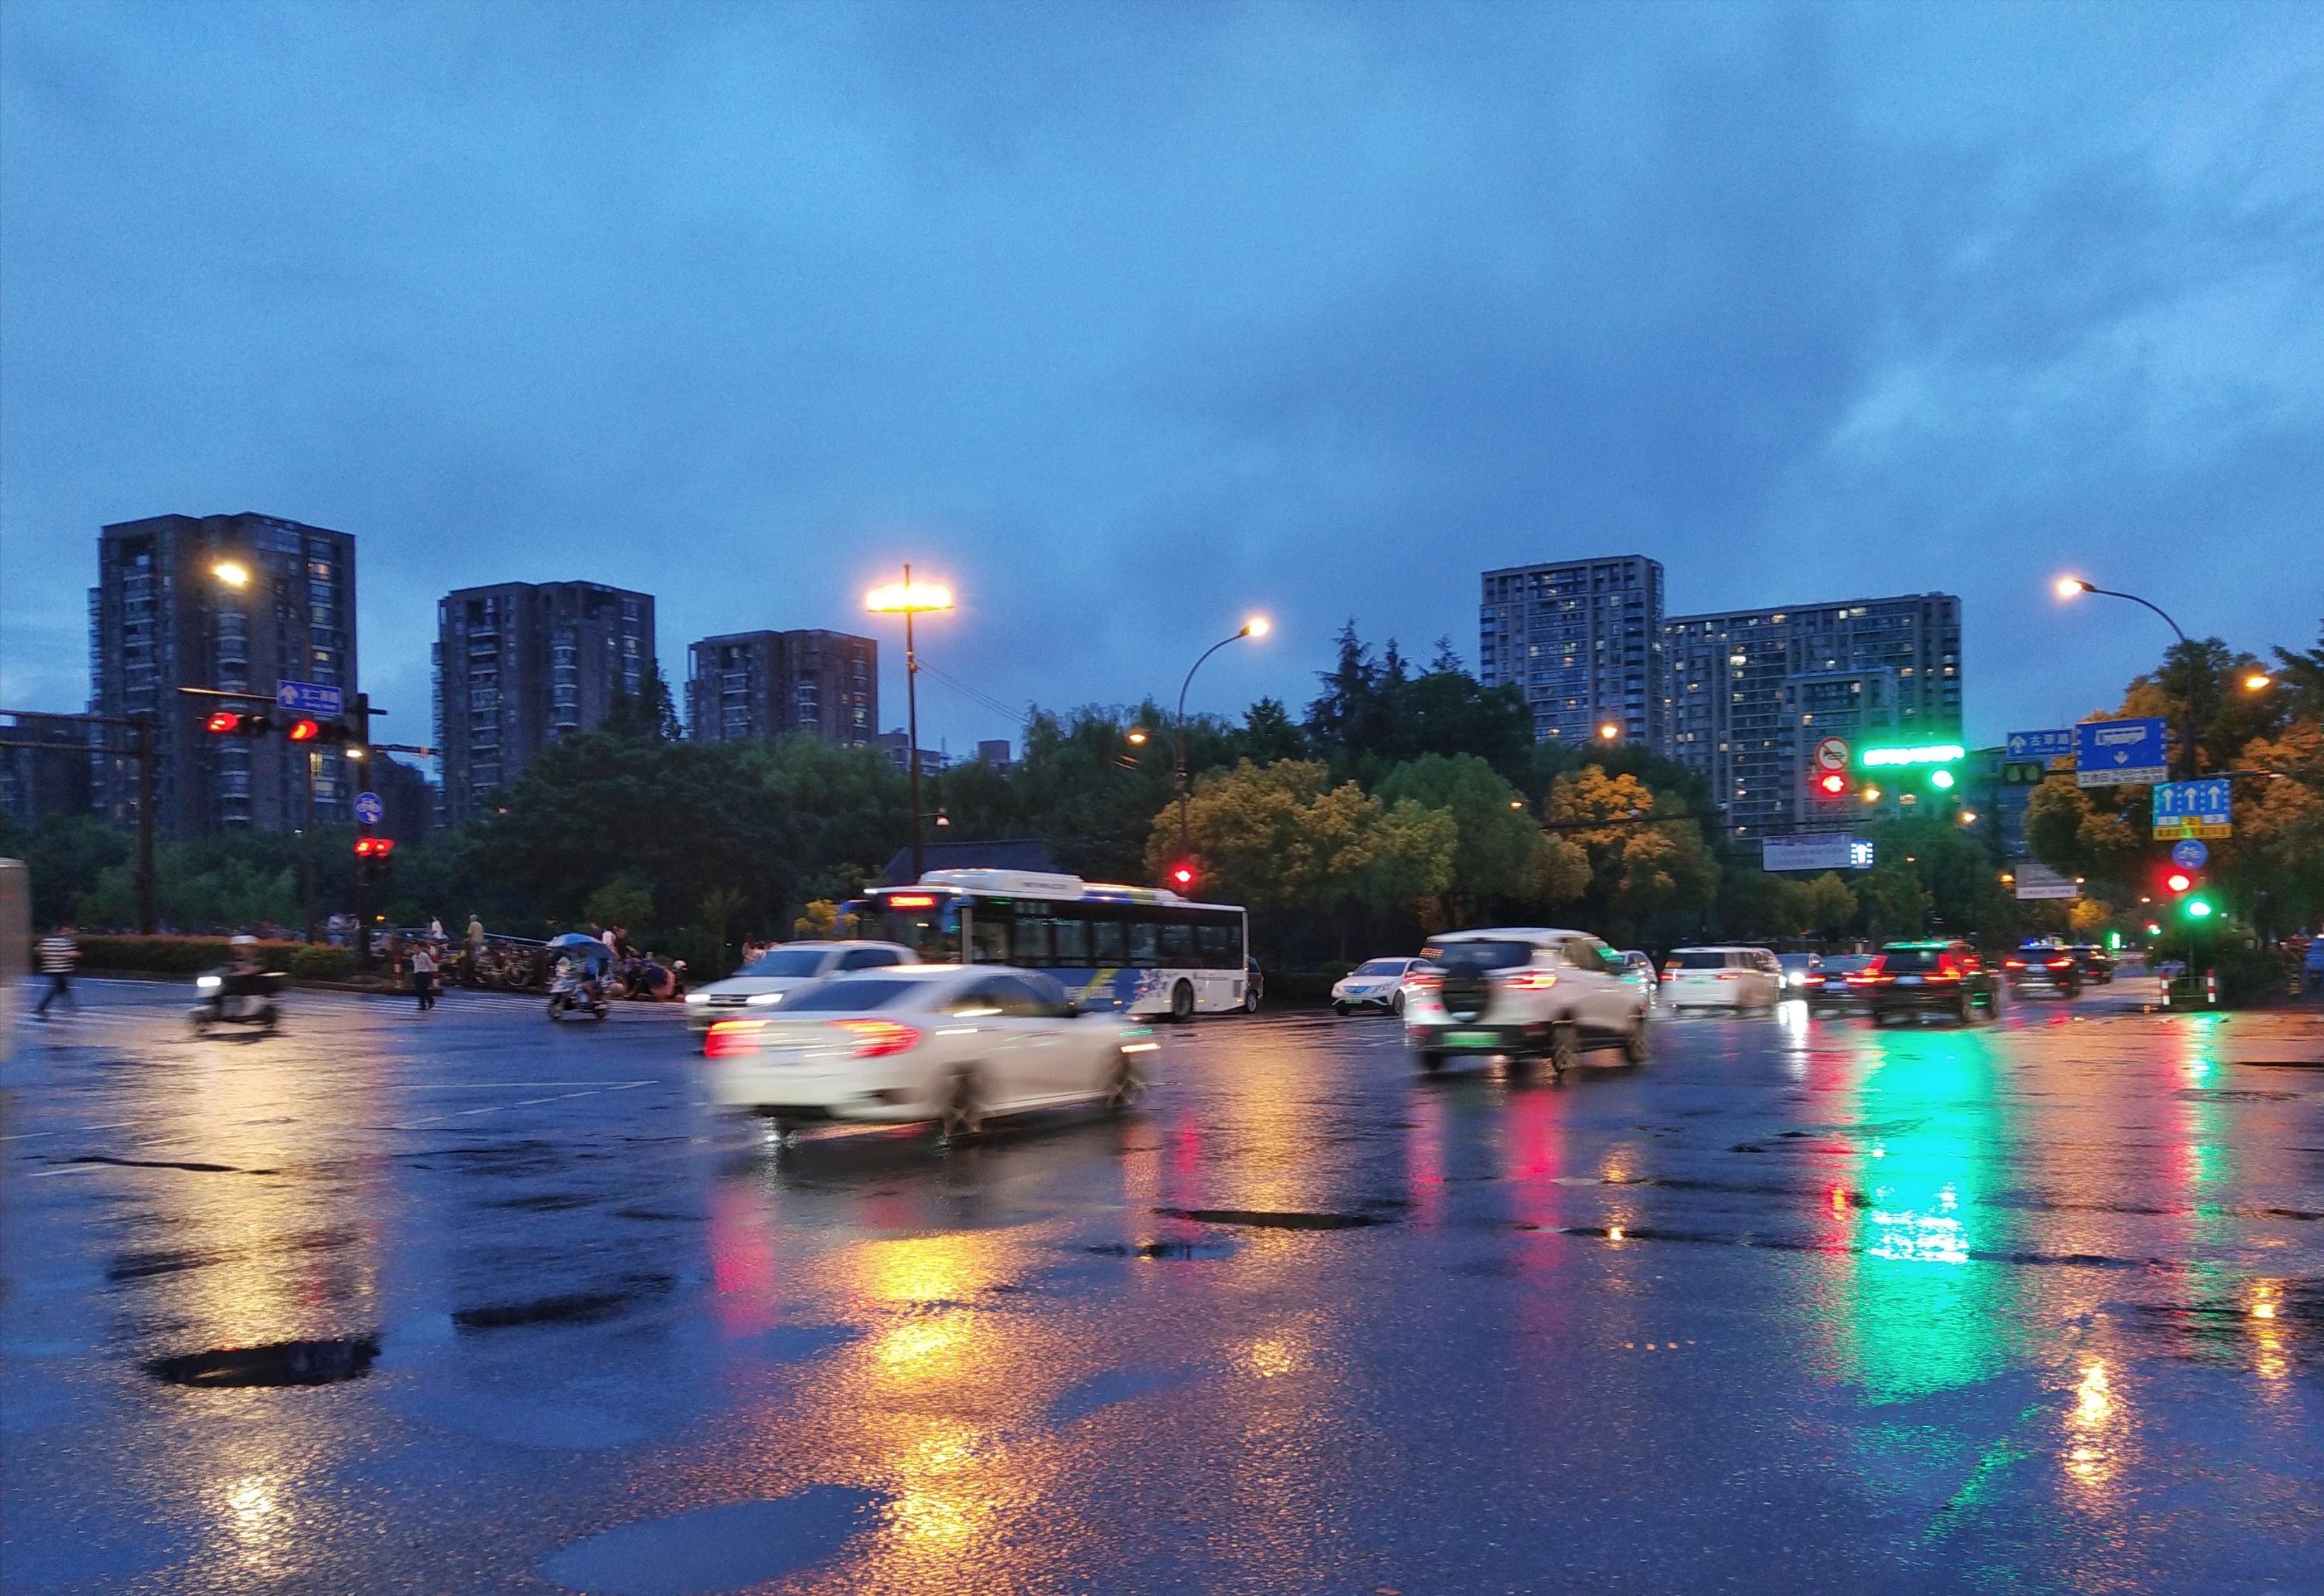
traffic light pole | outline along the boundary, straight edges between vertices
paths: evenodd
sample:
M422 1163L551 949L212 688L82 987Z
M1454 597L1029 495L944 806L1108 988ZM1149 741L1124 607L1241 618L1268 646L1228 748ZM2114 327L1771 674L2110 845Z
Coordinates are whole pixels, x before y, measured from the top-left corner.
M306 750L303 832L302 830L304 881L304 940L310 945L318 941L315 819L315 792L319 751L312 747Z

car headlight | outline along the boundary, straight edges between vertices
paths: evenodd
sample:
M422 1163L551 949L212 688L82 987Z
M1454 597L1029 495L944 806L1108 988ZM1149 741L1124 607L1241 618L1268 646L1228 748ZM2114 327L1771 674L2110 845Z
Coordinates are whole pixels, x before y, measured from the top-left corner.
M752 994L746 1001L747 1006L770 1006L779 1003L781 1000L782 994L779 992Z
M222 978L213 975L204 975L198 977L197 983L198 990L207 991L217 990L222 986Z
M693 1005L706 1003L709 1000L709 993L703 992L693 992L686 994L684 1000L687 1004Z

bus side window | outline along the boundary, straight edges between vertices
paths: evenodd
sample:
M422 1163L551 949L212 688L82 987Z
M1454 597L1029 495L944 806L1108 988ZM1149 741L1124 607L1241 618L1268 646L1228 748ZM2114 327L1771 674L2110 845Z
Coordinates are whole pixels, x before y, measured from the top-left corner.
M1089 923L1076 917L1057 918L1054 923L1054 959L1058 967L1083 967L1091 964L1089 954Z
M969 963L1008 964L1010 957L1009 936L1010 921L981 907L971 912L972 935Z
M1019 966L1040 968L1050 964L1050 921L1020 918L1015 922L1013 936L1013 962Z
M1240 961L1231 956L1229 927L1222 923L1206 921L1197 927L1201 967L1207 969L1229 969L1236 967Z
M1103 967L1119 967L1129 962L1123 924L1119 919L1098 919L1091 922L1093 964Z
M1160 927L1160 944L1161 962L1164 966L1173 968L1194 967L1196 963L1194 949L1194 927L1182 921L1164 923Z
M1157 927L1153 922L1138 922L1128 925L1129 964L1138 968L1154 968L1158 964Z

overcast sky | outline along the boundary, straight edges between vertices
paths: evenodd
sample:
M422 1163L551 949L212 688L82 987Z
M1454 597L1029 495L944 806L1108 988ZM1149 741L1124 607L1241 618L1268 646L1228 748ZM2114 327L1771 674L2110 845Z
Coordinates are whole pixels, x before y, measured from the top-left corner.
M926 741L1016 735L1008 706L1171 697L1196 653L1259 609L1278 629L1206 666L1192 704L1232 712L1263 693L1305 704L1342 621L1423 653L1443 633L1473 662L1479 571L1536 559L1642 551L1665 562L1672 613L1941 589L1964 596L1969 735L1982 743L2107 704L2168 635L2135 605L2051 596L2061 570L2138 592L2240 647L2314 643L2324 595L2324 6L1356 5L105 5L8 0L0 40L0 705L78 709L88 696L85 604L100 524L161 512L266 512L357 534L363 678L401 741L424 732L434 599L456 585L586 577L655 593L664 673L680 678L689 640L752 627L862 629L882 637L884 720L902 724L901 644L860 614L861 593L905 558L957 587L963 608L926 626L924 697Z

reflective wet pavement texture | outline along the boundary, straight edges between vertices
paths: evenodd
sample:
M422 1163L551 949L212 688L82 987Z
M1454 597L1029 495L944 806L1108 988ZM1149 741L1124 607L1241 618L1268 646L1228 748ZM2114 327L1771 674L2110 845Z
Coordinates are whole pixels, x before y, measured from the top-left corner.
M2312 1016L2144 1016L2122 997L2012 1005L2000 1026L1886 1029L1798 1014L1665 1019L1650 1065L1512 1086L1494 1068L1417 1079L1389 1021L1288 1013L1167 1030L1148 1100L1133 1116L1057 1115L941 1154L919 1133L826 1133L779 1155L706 1110L674 1012L630 1008L602 1027L548 1025L530 1003L455 994L426 1019L402 1003L302 992L280 1038L185 1037L180 987L87 982L90 1015L24 1030L6 1073L0 1172L0 1581L10 1591L2216 1591L2324 1590L2324 1029Z

